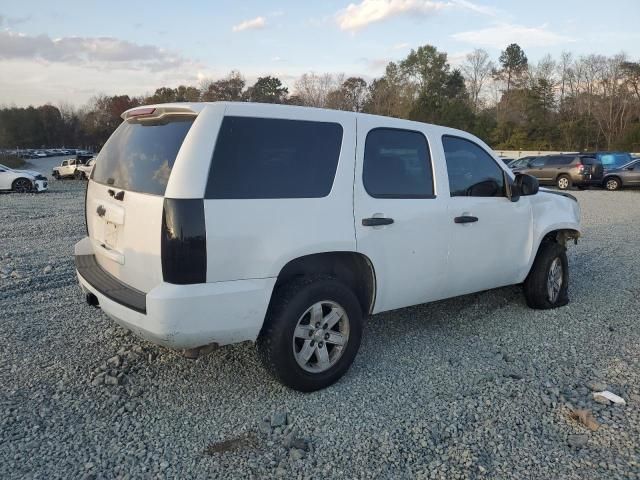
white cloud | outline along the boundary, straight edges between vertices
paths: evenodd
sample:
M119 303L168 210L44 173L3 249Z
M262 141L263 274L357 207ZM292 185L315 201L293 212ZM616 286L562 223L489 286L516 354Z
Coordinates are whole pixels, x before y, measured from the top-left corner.
M239 32L247 30L258 29L263 29L266 25L266 20L263 16L259 16L252 19L246 20L232 27L232 32Z
M454 39L475 45L480 45L498 48L503 48L511 43L517 43L523 47L547 47L570 42L575 42L577 39L549 31L546 25L535 27L530 27L514 24L500 24L494 26L482 29L457 33L452 36Z
M373 23L379 22L389 18L405 14L426 15L432 14L451 6L452 4L448 2L425 0L363 0L358 4L351 3L343 10L339 12L336 17L339 28L346 31L357 31Z
M116 68L123 67L134 69L147 69L155 71L178 67L184 64L188 60L152 45L142 45L110 37L65 37L53 39L46 35L31 36L9 31L0 31L0 60L28 59L32 60L79 65L95 64L99 67L109 65Z
M409 43L403 42L404 43L399 43L392 46L391 49L394 50L404 50L410 47Z
M446 10L462 9L480 14L493 16L497 13L495 9L476 4L468 0L361 0L360 3L351 3L344 9L338 12L335 17L338 25L341 30L354 32L366 27L371 24L402 15L423 16L433 15Z

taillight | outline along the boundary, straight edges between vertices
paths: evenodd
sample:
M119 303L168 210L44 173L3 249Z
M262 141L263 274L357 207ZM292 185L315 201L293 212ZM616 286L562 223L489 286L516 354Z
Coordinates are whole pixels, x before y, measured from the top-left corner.
M206 230L204 212L204 204L202 199L164 199L161 241L161 261L164 281L169 283L182 284L206 283L207 262L206 251Z
M146 107L144 108L139 108L132 110L127 113L127 118L135 117L139 116L152 115L155 111L157 109L150 107Z

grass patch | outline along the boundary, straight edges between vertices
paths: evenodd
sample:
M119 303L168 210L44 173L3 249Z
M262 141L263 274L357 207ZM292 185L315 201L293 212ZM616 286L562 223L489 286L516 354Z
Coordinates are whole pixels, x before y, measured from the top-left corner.
M10 168L17 169L22 168L25 164L25 160L15 155L0 155L0 164L4 165Z

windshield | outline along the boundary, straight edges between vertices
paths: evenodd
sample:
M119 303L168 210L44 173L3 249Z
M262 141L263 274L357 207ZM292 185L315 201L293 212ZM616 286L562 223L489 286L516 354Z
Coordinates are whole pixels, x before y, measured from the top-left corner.
M598 158L599 158L604 168L607 169L617 168L622 166L628 163L633 160L629 153L604 153L598 154Z
M137 123L123 122L112 135L104 146L99 155L100 162L97 161L91 178L96 182L126 190L156 195L164 195L172 168L179 150L195 118L176 117L167 122L157 123Z

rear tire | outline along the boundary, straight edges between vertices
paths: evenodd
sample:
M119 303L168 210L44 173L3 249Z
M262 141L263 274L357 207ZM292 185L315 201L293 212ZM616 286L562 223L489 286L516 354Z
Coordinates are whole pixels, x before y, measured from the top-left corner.
M620 189L621 185L622 185L620 179L616 177L610 177L604 180L604 188L609 191L614 191Z
M531 269L524 283L524 293L527 305L531 308L538 309L550 309L565 306L568 302L568 284L569 276L568 263L565 247L553 241L548 241L541 244Z
M556 182L556 186L561 190L566 190L570 188L571 188L571 180L569 176L567 175L561 175L557 177Z
M361 341L363 317L359 301L354 293L345 285L334 277L324 276L303 277L279 287L274 293L257 344L259 354L266 369L283 384L293 389L308 392L324 388L334 383L346 373L355 358Z

